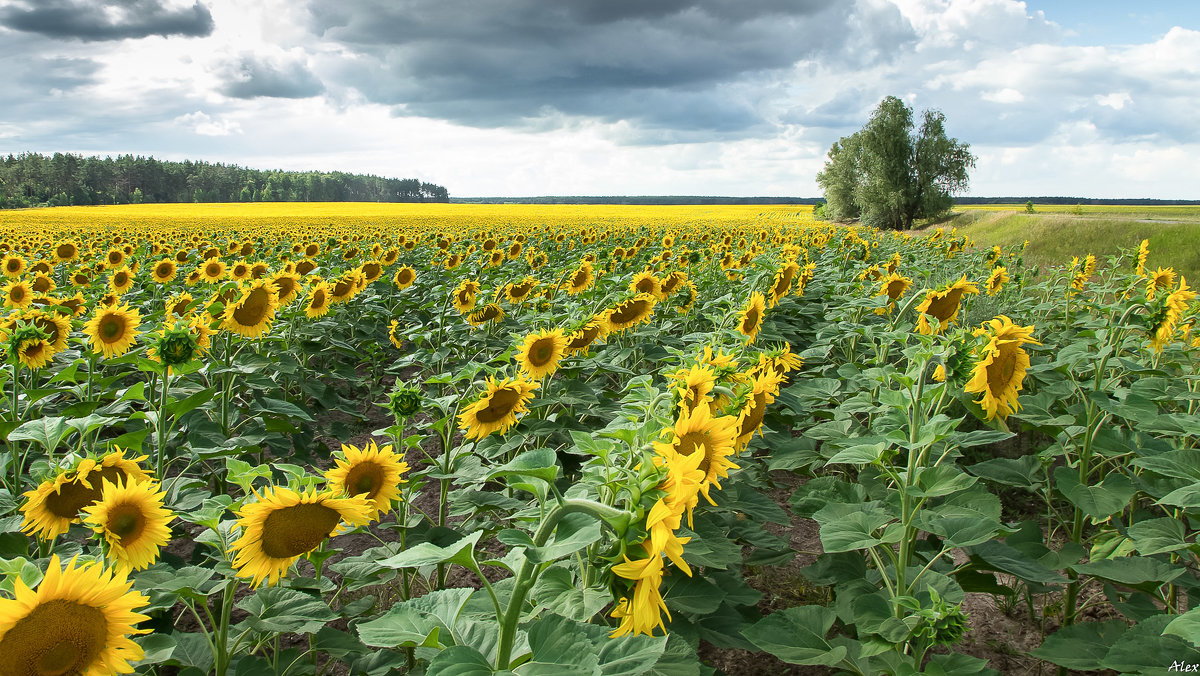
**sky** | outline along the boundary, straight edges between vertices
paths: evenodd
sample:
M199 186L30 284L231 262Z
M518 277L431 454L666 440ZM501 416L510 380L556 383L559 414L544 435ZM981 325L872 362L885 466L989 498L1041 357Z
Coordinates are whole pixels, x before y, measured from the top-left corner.
M263 169L332 170L416 178L446 186L452 196L637 195L819 196L816 179L831 143L861 127L884 96L897 95L916 110L941 109L950 135L970 145L977 160L967 195L1200 199L1200 3L1190 0L1166 2L1110 0L284 0L0 0L0 153L136 154L231 163Z

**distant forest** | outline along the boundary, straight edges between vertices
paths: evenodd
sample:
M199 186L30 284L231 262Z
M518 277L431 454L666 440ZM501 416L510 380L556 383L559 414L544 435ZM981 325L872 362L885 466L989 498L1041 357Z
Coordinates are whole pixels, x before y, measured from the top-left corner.
M446 187L411 179L402 179L338 172L259 170L229 164L189 161L175 162L140 156L97 157L58 153L48 157L34 152L0 158L0 209L48 206L186 202L260 202L337 201L386 202L447 202L449 198Z
M813 205L823 204L824 200L820 198L782 197L677 196L538 196L534 197L458 197L448 199L452 203L524 204L611 204L634 205ZM1128 199L1121 198L1109 199L1054 196L1028 197L1008 196L1004 197L955 197L955 203L962 205L1001 204L1023 205L1027 200L1042 205L1200 205L1200 200L1171 200L1140 198Z

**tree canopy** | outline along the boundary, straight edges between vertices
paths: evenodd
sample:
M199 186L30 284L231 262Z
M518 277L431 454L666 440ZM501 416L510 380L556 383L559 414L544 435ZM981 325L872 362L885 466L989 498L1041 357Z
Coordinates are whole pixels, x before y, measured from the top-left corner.
M448 193L445 187L411 178L402 179L338 172L263 171L230 164L190 161L176 162L131 155L101 158L59 153L48 156L35 153L23 153L0 158L0 207L25 207L46 204L51 206L167 202L336 201L413 202L447 202Z
M919 130L915 128L913 110L898 98L889 95L878 106L865 126L860 130L835 142L829 152L825 167L816 178L825 193L826 214L834 218L859 218L863 224L886 229L908 229L918 219L933 217L946 211L953 205L952 194L966 190L968 183L968 170L975 166L975 158L969 151L969 145L947 136L944 128L945 116L938 110L924 110Z

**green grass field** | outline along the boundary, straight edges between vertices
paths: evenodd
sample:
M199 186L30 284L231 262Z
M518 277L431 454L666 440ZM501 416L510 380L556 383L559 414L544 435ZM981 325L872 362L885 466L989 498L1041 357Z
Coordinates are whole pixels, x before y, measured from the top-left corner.
M1148 264L1151 268L1171 267L1192 280L1200 274L1200 206L1034 205L1035 213L1026 213L1024 205L983 205L958 206L951 217L927 227L956 227L981 247L1008 246L1029 240L1025 261L1032 266L1053 266L1069 263L1071 257L1095 254L1102 263L1109 257L1135 250L1142 239L1150 239L1150 253Z

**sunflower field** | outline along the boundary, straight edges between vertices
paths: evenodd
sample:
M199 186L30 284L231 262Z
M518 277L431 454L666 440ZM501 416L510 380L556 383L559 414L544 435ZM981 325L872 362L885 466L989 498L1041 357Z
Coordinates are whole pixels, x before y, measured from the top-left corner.
M1195 293L1175 270L1152 267L1148 244L1100 262L1088 253L1049 271L1024 268L1021 249L981 248L951 231L903 234L814 221L809 208L311 204L213 204L39 209L0 215L0 259L5 317L0 327L0 674L169 674L688 675L713 674L722 653L752 655L767 673L983 674L1006 668L967 646L982 621L965 607L977 598L1038 632L1026 659L1048 670L1159 673L1176 664L1200 664L1200 334Z

